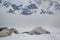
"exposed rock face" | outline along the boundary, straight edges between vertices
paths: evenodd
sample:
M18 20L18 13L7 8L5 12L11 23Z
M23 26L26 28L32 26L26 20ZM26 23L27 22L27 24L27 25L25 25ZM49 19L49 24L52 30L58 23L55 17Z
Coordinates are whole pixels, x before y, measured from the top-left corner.
M32 30L28 32L22 32L25 33L32 35L36 35L45 34L49 34L51 33L41 27L36 27L38 28L35 28Z

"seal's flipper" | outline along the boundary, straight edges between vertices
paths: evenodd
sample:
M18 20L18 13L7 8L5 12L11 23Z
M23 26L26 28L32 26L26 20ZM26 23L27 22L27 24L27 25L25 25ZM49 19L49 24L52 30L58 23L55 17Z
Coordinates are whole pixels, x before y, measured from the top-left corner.
M15 34L19 34L19 32L14 28L9 29L15 33Z
M19 34L19 33L16 29L15 32L14 30L15 34Z
M26 33L30 33L28 32L22 32L22 34Z
M50 34L50 32L46 31L47 34Z

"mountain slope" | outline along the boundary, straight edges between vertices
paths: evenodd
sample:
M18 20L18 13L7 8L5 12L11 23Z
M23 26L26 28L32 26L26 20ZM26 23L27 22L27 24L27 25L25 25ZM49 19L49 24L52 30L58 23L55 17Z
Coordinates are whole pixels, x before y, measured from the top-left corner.
M6 9L5 10L7 10L7 11L5 11L7 13L17 14L19 12L19 14L22 14L22 15L31 15L31 14L35 14L36 13L36 14L57 14L57 11L59 13L60 12L60 3L58 3L58 1L54 1L54 0L26 0L26 1L20 0L21 1L17 0L17 1L14 1L14 0L10 1L10 0L4 0L4 1L3 0L0 0L0 3L1 5L0 6L2 6L2 7L6 7ZM24 9L27 9L24 11ZM19 2L21 2L20 4ZM38 7L36 8L36 7ZM19 1L19 2L18 1ZM3 5L3 6L2 5ZM1 7L0 7L1 8ZM30 7L30 8L29 7Z

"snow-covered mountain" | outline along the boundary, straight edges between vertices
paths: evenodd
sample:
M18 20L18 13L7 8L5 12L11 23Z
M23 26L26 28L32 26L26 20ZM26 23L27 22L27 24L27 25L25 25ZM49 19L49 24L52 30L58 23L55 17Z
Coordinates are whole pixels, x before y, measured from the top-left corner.
M2 8L1 7L5 7L5 9L6 11L4 12L8 13L17 14L18 13L24 15L28 15L37 14L41 14L39 15L43 14L58 14L60 12L60 3L58 1L52 0L24 0L26 1L22 0L16 0L18 1L14 0L10 1L12 0L0 0L0 10L1 9L4 9ZM3 10L3 11L4 11L5 10ZM58 12L58 13L57 13L57 12Z

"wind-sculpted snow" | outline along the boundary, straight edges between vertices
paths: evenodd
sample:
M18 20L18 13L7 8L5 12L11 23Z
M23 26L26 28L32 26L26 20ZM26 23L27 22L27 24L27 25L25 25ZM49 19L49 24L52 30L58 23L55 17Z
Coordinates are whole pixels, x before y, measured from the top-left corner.
M31 15L31 14L35 14L36 13L36 14L40 14L41 15L41 14L49 14L50 15L50 14L54 14L54 15L57 14L57 11L59 13L60 12L60 4L58 3L58 1L53 1L53 0L33 0L34 1L30 0L30 1L27 1L28 3L26 3L26 6L25 3L22 1L21 2L23 2L23 3L20 3L18 6L16 3L13 3L14 1L13 2L9 2L9 1L3 1L3 0L0 0L0 5L2 3L3 6L7 8L10 8L10 9L8 9L8 10L6 9L7 11L6 11L6 14L8 12L8 13L17 14L17 11L19 11L19 14L22 14L22 15ZM27 9L26 11L25 9ZM16 11L16 10L18 10ZM24 4L23 3L24 3ZM25 5L25 6L24 5ZM20 11L19 10L20 10Z

